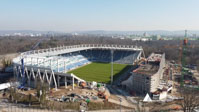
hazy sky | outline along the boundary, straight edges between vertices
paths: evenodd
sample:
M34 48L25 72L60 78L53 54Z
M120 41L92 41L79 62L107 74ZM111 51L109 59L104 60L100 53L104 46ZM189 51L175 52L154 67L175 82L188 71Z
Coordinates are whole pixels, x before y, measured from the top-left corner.
M93 30L131 30L129 31L138 30L182 30L186 29L191 30L199 30L199 0L0 0L0 30L42 30L61 31L68 32L72 31Z

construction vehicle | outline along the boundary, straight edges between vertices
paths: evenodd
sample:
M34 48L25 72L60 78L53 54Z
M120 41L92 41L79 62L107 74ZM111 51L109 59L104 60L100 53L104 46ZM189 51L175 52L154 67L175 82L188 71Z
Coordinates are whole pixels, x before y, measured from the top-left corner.
M25 64L24 66L24 57L21 58L21 63L22 67L21 68L22 76L22 80L20 86L17 88L24 88L25 84L27 80L25 77L25 73L24 68ZM39 40L36 44L34 44L31 49L32 50L34 50L39 46L40 42L41 44L44 39Z
M83 90L86 86L86 82L80 82L80 86L82 87Z
M179 106L175 106L170 109L177 110L183 109Z
M145 61L146 63L146 58L142 58L139 60L135 61L133 65L137 65L138 66L144 63Z
M98 97L103 99L108 100L108 96L106 94L105 96L105 91L103 92L99 91L98 93Z

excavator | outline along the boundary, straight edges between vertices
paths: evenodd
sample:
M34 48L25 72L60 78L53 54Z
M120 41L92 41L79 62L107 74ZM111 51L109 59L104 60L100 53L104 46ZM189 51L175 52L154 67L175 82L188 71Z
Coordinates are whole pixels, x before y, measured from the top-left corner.
M86 86L86 82L80 82L80 86L82 87L83 90Z
M98 93L98 97L103 99L108 100L108 96L106 94L105 96L105 91L103 92L99 91Z

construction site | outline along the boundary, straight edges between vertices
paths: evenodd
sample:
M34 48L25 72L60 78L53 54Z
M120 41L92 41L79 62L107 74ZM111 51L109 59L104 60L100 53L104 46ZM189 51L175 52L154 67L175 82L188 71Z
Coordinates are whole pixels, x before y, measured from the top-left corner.
M187 65L185 59L188 47L188 40L185 39L181 44L179 52L179 62L171 61L166 60L166 54L163 52L153 52L146 58L142 47L117 45L84 45L64 46L53 48L29 51L22 53L17 57L13 59L14 67L13 65L14 80L8 83L0 85L1 97L7 101L5 104L11 103L15 104L16 110L20 112L22 108L17 107L16 104L21 104L33 108L40 108L44 110L46 109L49 111L53 110L60 111L89 111L100 110L107 111L111 110L136 111L143 108L145 112L156 111L161 108L162 110L175 112L177 111L181 112L182 108L177 102L181 102L183 98L180 93L180 87L186 87L198 89L199 75L195 65ZM96 63L100 65L101 63L110 65L108 72L104 72L100 74L93 72L86 72L87 70L92 71L93 67L87 69L91 63ZM128 65L128 68L118 69L115 64ZM79 69L81 70L86 66L85 70L76 75L72 71ZM115 74L115 67L116 69L124 72L118 72L119 74ZM9 106L1 110L9 111ZM101 79L102 82L97 82L97 79ZM85 72L88 74L80 75ZM108 80L105 84L104 80ZM110 74L107 79L107 74Z
M144 56L143 51L141 47L134 46L114 45L75 45L73 46L62 46L60 47L47 49L30 51L21 53L21 55L13 59L14 66L13 66L15 81L13 81L18 83L11 83L8 85L12 88L11 99L18 102L32 102L31 105L35 105L39 102L48 107L56 107L54 106L50 106L49 102L58 102L62 104L78 104L70 109L79 110L87 110L110 109L126 109L135 110L135 105L132 104L132 101L128 101L127 97L122 95L118 95L113 87L113 77L114 73L115 64L119 64L130 65L131 70L135 63L141 59L141 56ZM107 74L112 74L108 77L109 83L98 82L94 81L87 81L85 77L95 77L95 73L90 74L86 74L86 76L79 77L69 71L71 71L88 65L94 62L109 63L110 67L107 73L103 74L99 77L95 78L96 79L103 77ZM123 72L120 73L128 73L129 69L122 68ZM23 96L19 98L12 94L19 94ZM30 97L32 98L25 99L28 101L23 101L26 96ZM43 103L43 96L47 102ZM66 106L66 110L71 107ZM92 105L93 102L96 105ZM117 91L118 93L119 87ZM89 69L92 70L92 68ZM34 99L34 101L31 100Z

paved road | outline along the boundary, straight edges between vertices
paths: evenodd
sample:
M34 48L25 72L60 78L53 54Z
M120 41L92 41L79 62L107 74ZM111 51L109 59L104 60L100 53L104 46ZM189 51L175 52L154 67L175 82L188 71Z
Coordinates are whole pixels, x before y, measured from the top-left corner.
M124 106L132 108L136 108L136 106L137 105L133 104L133 102L131 102L128 100L130 97L125 96L123 92L116 89L118 88L114 87L113 87L109 85L107 85L108 90L109 88L110 93L111 93L117 96L119 100L120 98L122 100L121 105ZM115 103L120 105L120 101L112 100L114 99L109 99L110 102ZM125 94L127 94L126 92Z
M88 112L134 112L132 110L128 109L121 109L121 111L120 110L120 109L116 110L100 110L90 111Z

